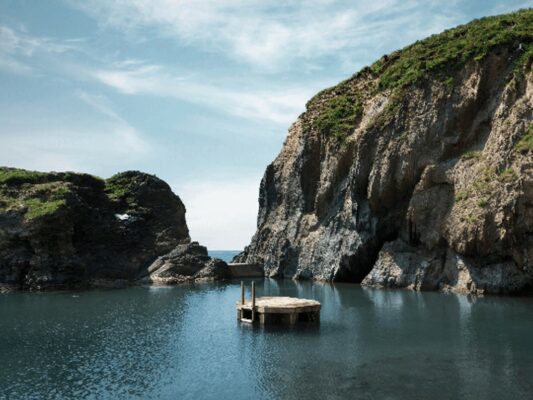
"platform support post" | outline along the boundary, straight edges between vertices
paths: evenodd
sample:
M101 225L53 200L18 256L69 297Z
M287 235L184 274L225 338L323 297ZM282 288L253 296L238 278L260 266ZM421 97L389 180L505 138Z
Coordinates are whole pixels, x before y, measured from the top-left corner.
M252 318L251 316L252 322L254 322L255 318L255 283L256 282L252 281Z
M291 313L289 316L289 324L291 325L295 325L297 322L298 318L298 314L296 313Z
M245 299L245 292L244 283L245 282L241 281L241 305L244 305Z

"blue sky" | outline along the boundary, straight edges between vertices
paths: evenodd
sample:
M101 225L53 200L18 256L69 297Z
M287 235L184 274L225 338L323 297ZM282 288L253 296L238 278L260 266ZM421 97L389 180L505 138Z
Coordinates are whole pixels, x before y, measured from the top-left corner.
M476 18L533 6L533 1L508 0L462 1L385 0L361 1L309 0L305 1L225 0L47 0L0 0L0 164L38 170L69 170L86 172L106 177L123 170L135 169L155 174L169 183L187 206L187 218L192 237L213 249L239 249L246 245L255 230L259 181L265 168L279 152L289 126L304 109L306 101L318 91L348 77L384 54L432 34Z

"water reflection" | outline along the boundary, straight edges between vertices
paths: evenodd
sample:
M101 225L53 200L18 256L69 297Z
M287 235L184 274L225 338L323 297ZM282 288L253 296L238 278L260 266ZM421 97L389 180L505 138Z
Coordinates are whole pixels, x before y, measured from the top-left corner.
M121 290L72 293L12 294L0 296L0 398L113 398L270 399L379 398L408 399L412 398L527 399L533 390L533 344L531 340L533 303L531 299L489 297L481 298L403 291L363 289L355 285L303 283L265 279L257 282L257 295L282 295L312 298L322 302L321 324L300 327L258 329L237 322L234 307L240 295L240 283L186 285L169 288L134 288Z

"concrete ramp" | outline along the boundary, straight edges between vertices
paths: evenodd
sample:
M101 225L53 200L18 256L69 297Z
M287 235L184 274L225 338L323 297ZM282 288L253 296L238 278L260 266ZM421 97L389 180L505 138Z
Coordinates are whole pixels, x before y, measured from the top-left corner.
M237 263L229 263L228 265L230 273L230 277L234 279L243 278L249 278L264 277L264 272L263 265L259 264Z

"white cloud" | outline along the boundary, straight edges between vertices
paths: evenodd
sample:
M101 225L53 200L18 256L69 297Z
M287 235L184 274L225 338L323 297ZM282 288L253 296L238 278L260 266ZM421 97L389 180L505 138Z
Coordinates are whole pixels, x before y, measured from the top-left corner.
M371 53L362 63L369 63L383 53L464 21L464 14L459 13L456 1L388 0L377 0L370 2L366 0L319 0L272 2L256 0L90 0L81 4L70 1L73 5L94 16L100 24L120 29L129 34L134 33L142 37L160 36L176 38L180 43L231 57L238 62L243 62L266 71L277 71L288 68L302 69L302 61L313 64L325 61L350 58L352 63L362 67L360 56Z
M115 68L98 70L93 73L94 77L101 82L126 94L152 95L175 98L184 101L209 107L215 110L222 111L241 117L271 121L277 123L287 124L293 121L305 108L305 103L312 93L316 91L316 87L305 89L298 88L292 89L287 87L277 90L236 90L194 81L192 77L183 76L157 65L142 64L138 61L127 60L126 62L117 63Z
M172 185L174 192L179 195L186 206L187 211L186 216L188 226L190 230L191 238L213 250L231 249L236 250L243 249L249 242L256 229L256 224L258 205L258 190L260 177L249 177L239 179L190 182L182 185L176 184Z
M150 150L150 146L142 137L141 133L113 110L109 100L103 96L99 95L91 95L85 92L81 91L77 94L82 100L107 117L111 121L111 126L108 126L109 131L122 143L118 151L132 152L135 154L144 154Z
M67 170L89 172L101 175L110 170L123 169L122 165L135 159L139 154L132 153L129 147L124 145L122 138L123 132L117 131L112 128L103 131L99 128L94 130L87 128L83 129L78 126L58 128L24 129L1 134L0 139L0 157L3 165L40 170L53 170L58 171Z
M10 119L0 122L2 133L0 137L0 159L4 165L39 170L68 170L89 172L100 175L105 175L110 171L125 169L130 165L134 165L151 153L151 145L144 140L140 132L129 124L115 112L105 97L92 95L80 91L77 96L101 114L103 118L89 118L85 120L77 120L61 119L52 114L47 115L47 123L29 121L22 119Z
M22 31L18 31L6 26L0 25L0 68L14 73L27 74L34 70L27 62L28 59L39 53L57 54L65 52L76 47L76 41L66 41L62 42L53 40L49 38L44 38L32 36Z

